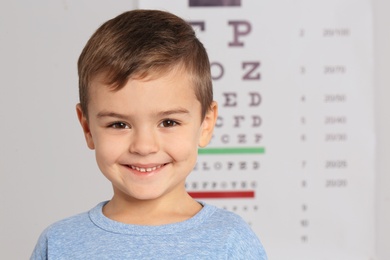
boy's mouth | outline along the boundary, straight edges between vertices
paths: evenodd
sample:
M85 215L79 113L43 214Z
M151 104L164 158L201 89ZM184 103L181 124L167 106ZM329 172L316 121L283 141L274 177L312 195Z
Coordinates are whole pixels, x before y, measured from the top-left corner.
M132 165L128 165L131 169L136 170L143 173L146 172L151 172L156 170L166 165L167 164L163 164L159 165L151 167L140 167Z

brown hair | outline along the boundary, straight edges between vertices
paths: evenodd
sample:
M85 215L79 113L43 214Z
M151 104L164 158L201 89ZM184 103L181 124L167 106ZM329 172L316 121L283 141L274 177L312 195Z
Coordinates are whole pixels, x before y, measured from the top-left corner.
M114 90L119 90L126 84L129 78L143 78L160 73L164 73L176 66L183 66L192 81L196 97L201 104L201 115L203 119L213 100L213 95L209 60L205 48L197 38L191 26L182 19L170 13L156 10L132 10L124 13L104 23L91 37L84 48L78 60L79 88L79 94L82 111L88 117L88 105L89 99L88 88L95 77L99 74L104 73L106 83Z

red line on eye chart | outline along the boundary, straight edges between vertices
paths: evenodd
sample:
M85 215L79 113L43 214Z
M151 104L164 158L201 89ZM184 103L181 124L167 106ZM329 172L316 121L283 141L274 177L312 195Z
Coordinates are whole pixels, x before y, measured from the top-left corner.
M196 199L222 199L241 198L254 198L255 196L255 192L253 191L201 191L197 192L189 192L189 195Z

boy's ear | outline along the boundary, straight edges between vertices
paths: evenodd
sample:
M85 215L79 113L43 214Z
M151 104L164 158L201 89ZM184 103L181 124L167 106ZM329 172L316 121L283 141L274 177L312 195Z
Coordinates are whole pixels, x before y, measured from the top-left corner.
M89 125L88 120L86 116L83 112L80 104L77 104L76 106L76 110L78 118L83 130L87 144L90 149L95 149L94 143L92 137L92 136Z
M199 141L198 145L201 147L205 147L210 141L212 137L214 128L218 115L218 107L217 102L213 101L209 109L206 113L205 117L202 123L202 130Z

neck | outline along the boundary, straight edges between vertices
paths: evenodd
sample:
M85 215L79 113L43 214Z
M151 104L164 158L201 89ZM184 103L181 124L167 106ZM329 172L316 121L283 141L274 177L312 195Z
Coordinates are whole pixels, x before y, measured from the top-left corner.
M181 199L175 199L179 197L177 196L174 198L163 198L148 200L138 200L138 199L120 196L119 192L115 191L112 200L105 205L103 209L103 214L107 217L113 220L127 224L142 225L153 225L151 226L169 224L184 221L192 217L201 210L202 206L185 192L179 198Z

